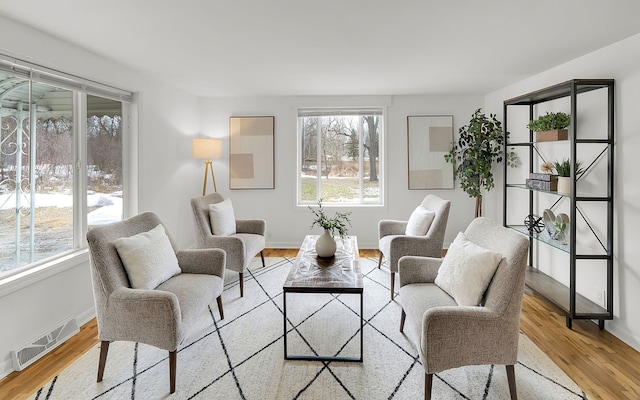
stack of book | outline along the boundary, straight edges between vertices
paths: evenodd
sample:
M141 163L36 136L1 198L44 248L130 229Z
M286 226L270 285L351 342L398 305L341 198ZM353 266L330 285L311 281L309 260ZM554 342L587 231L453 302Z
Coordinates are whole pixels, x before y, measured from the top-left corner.
M554 175L546 173L530 173L529 179L526 179L526 186L530 188L538 190L551 191L557 191L558 175Z

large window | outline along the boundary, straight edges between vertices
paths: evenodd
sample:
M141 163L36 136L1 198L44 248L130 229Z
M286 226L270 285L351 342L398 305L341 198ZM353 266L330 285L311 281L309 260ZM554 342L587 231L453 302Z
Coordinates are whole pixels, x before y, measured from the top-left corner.
M298 114L298 136L299 140L298 153L298 204L312 204L322 200L323 204L382 204L381 152L380 147L383 131L383 109L299 109Z
M42 79L30 69L4 68L0 65L0 278L85 246L84 235L93 226L120 220L123 215L123 101L90 94L81 88L76 90L71 83L56 85L54 79Z

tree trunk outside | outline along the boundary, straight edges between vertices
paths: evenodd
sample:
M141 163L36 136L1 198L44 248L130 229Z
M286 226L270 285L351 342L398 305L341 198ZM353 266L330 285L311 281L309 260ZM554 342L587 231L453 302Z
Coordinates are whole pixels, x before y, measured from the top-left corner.
M377 121L376 117L370 116L365 118L365 122L367 123L369 132L368 141L366 145L369 153L369 181L378 181L376 166L377 162L378 148L376 145L377 131Z

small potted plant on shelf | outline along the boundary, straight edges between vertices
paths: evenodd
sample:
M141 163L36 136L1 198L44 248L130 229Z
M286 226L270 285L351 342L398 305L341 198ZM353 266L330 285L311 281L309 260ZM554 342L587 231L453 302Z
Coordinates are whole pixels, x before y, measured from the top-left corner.
M536 132L536 141L543 141L566 140L568 139L568 130L566 129L570 124L571 120L569 115L563 112L551 113L547 112L547 113L535 120L531 120L527 126L531 130Z
M557 190L559 193L563 193L567 194L570 193L571 187L571 163L569 159L564 159L561 161L557 161L557 160L553 162L553 168L558 175L558 179ZM584 171L582 167L580 161L576 161L574 166L576 177L579 177Z
M336 234L343 240L348 237L348 230L347 225L352 226L349 217L350 213L344 213L336 212L333 218L328 218L322 206L322 198L318 203L318 209L313 209L310 205L309 208L315 217L312 223L311 228L317 225L324 229L324 233L316 240L316 252L320 258L329 258L334 256L337 246L334 238Z

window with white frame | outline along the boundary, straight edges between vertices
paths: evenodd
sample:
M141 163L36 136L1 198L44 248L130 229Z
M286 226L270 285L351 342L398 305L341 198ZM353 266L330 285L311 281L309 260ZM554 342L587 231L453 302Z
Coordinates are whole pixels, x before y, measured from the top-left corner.
M357 205L382 204L382 168L381 147L383 131L383 108L363 108L337 109L298 109L298 205L306 205L316 203L321 200L325 204Z
M17 65L0 58L0 278L29 268L86 246L85 235L90 227L120 220L123 216L123 137L126 133L123 122L124 103L131 97L125 92L110 92L94 82L94 90L87 83L65 75L52 74L49 70L38 70L29 65Z

